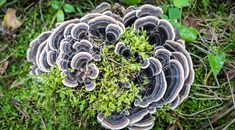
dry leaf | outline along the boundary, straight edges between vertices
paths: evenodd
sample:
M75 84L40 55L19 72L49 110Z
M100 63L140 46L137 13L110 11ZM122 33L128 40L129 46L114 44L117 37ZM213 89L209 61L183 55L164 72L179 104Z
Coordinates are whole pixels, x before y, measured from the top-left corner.
M187 19L183 20L183 24L187 26L191 26L195 28L197 28L198 24L198 20L197 22L196 18L192 17L188 17Z
M4 17L4 22L3 20L2 24L5 28L14 30L18 28L22 25L22 22L17 19L16 16L16 10L11 8L7 9L7 11Z
M0 64L0 75L2 75L5 71L7 69L9 62L10 61L5 61L1 63Z

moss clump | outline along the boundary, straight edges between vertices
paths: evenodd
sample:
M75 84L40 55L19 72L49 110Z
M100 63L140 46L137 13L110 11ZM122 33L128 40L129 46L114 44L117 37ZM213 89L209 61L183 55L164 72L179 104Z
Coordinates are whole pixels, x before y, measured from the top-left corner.
M101 72L99 77L96 81L97 85L96 89L94 90L97 96L96 100L94 102L94 109L103 113L104 113L105 116L109 116L112 112L119 112L123 109L128 109L133 101L134 101L134 99L138 97L139 88L137 88L141 86L139 86L132 81L133 80L134 80L140 70L140 64L135 63L135 60L131 58L132 59L127 59L114 53L114 48L116 48L112 45L107 47L103 49L102 54L102 61L97 65L99 68L100 72ZM128 89L123 85L126 83L130 83L130 88Z
M150 45L148 41L148 37L146 31L143 30L138 33L140 34L138 34L131 28L126 28L126 29L125 33L121 36L120 41L124 42L127 45L131 46L131 50L132 52L137 51L138 51L138 52L144 59L152 55L153 51L153 45Z

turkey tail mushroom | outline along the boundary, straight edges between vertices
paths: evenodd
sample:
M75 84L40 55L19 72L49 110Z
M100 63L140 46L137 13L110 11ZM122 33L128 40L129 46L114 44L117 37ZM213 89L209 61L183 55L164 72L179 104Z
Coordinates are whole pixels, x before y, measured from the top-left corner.
M116 21L116 20L109 16L103 15L101 16L95 17L95 18L90 20L88 23L89 27L90 27L89 32L90 30L91 35L101 38L105 36L105 32L106 28L109 24L119 24Z
M97 6L96 6L95 10L94 10L91 12L98 13L102 13L106 11L111 11L111 5L110 4L106 2L102 2L102 3Z
M148 114L141 119L143 120L140 120L140 121L133 124L128 127L129 129L130 130L144 130L142 129L147 130L148 130L152 128L154 125L155 118L150 114Z
M63 84L68 87L74 87L78 86L78 82L76 76L69 71L67 70L65 70L61 72L61 76L64 77L65 77L62 81Z
M129 27L130 26L134 23L137 18L136 13L138 12L135 10L133 10L129 12L123 17L123 25L124 23L125 27Z
M64 38L64 31L67 26L72 23L76 23L80 22L79 19L72 19L74 20L70 20L62 23L57 27L53 31L48 40L48 45L49 43L50 49L51 49L55 51L59 49L61 40L65 39Z
M173 59L171 60L170 60L169 64L165 71L164 71L167 83L167 88L166 92L163 97L163 99L164 99L166 103L171 103L178 95L184 84L184 71L182 66L179 61Z
M78 53L72 58L71 63L71 67L74 69L79 70L84 66L88 64L88 62L92 60L92 55L86 52L80 52Z
M134 30L137 32L139 32L141 28L142 28L148 32L152 31L152 30L156 29L159 24L159 22L160 22L158 18L153 16L145 16L147 17L138 18L134 23Z
M92 48L93 50L93 45L87 40L82 40L79 42L75 42L75 44L73 44L73 48L77 51L75 52L91 52Z
M104 75L106 65L102 63L107 59L109 55L120 58L132 63L139 65L138 70L128 71L127 78L123 81L115 81L122 91L131 91L136 84L138 88L137 96L133 99L128 108L124 108L119 111L112 112L110 116L106 117L100 112L97 116L98 121L105 129L123 129L127 128L131 130L153 129L155 119L152 115L156 112L157 109L161 109L164 105L169 104L172 110L178 106L188 97L191 86L194 80L194 74L193 63L190 55L186 48L185 41L180 39L180 35L170 22L162 18L163 12L161 8L146 4L139 7L131 6L126 8L116 3L114 7L104 1L91 12L79 19L73 19L57 24L55 28L50 31L43 32L34 40L30 43L27 52L27 60L32 63L29 73L35 75L50 72L52 66L58 67L62 78L62 82L64 86L80 89L84 89L88 92L97 90L98 92L102 86L100 81ZM140 51L137 46L142 47L142 43L131 43L132 39L125 39L125 36L129 29L132 29L133 35L140 36L143 30L146 35L146 42L155 50L145 51ZM103 55L108 46L114 52L107 55ZM126 65L121 65L116 68L121 69ZM114 59L115 63L121 61ZM136 66L130 68L138 68Z
M27 60L35 64L36 62L36 56L40 45L46 41L51 34L51 31L46 31L48 32L44 32L41 34L34 40L29 44L29 47L27 51Z
M87 74L89 78L94 79L96 79L97 78L99 74L99 70L95 64L89 64L88 67L88 72L87 73L89 74Z
M54 51L50 50L51 51L47 52L47 59L48 63L50 66L54 66L56 62L58 55L59 54Z
M114 52L118 55L121 55L122 50L125 48L125 44L122 42L120 42L116 44Z
M86 79L88 80L84 82L86 89L85 87L86 91L91 91L95 89L96 85L96 83L91 81L90 79Z
M117 41L123 33L124 30L118 25L114 24L109 24L106 28L106 32L105 30L106 34L106 37L107 41L113 44L117 42Z
M102 126L108 129L112 129L119 130L124 128L128 126L130 122L130 121L126 116L122 115L111 115L110 117L106 118L105 118L103 114L98 114L97 118L98 120L98 122L100 122Z
M76 40L81 39L88 39L88 34L89 28L88 24L84 23L77 23L79 24L75 24L72 28L71 31L71 35L73 39L78 39Z
M153 16L160 18L161 18L161 17L163 14L163 12L161 8L159 7L154 6L149 4L144 4L146 5L142 5L137 12L136 16L137 14L137 17Z
M162 71L161 73L153 77L152 78L149 85L147 86L148 88L142 92L144 94L141 101L139 100L138 99L136 104L140 107L145 108L149 106L152 102L156 102L160 100L163 96L165 93L167 88L167 84L164 73Z

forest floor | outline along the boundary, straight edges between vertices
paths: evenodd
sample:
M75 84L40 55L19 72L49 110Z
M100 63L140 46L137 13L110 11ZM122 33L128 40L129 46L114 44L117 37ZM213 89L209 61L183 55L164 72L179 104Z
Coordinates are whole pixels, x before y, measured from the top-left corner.
M195 80L192 86L189 97L175 110L158 110L156 114L156 120L154 129L167 129L171 130L178 129L182 130L185 129L235 129L235 102L234 98L235 88L235 2L232 0L191 0L189 5L182 8L182 13L179 19L179 23L186 26L195 28L197 31L197 38L191 42L186 42L186 47L192 57L195 71ZM40 34L41 32L52 29L57 21L66 20L82 16L93 9L102 1L94 0L96 1L84 0L79 1L73 0L63 0L61 7L53 7L52 0L37 1L31 0L8 0L1 5L2 0L0 0L0 20L4 22L0 26L0 129L38 129L42 128L47 129L77 129L81 124L78 119L60 114L66 114L67 110L59 114L55 114L51 111L46 110L46 105L41 104L40 109L34 106L39 102L30 100L35 96L44 93L37 93L33 92L34 86L31 82L32 78L28 75L30 63L26 61L26 52L30 42ZM171 1L157 0L148 0L139 4L148 3L155 5L167 7L172 5ZM10 22L4 19L9 8L12 8L9 20L15 22ZM81 129L96 129L102 129L98 126L82 126ZM61 8L66 4L75 6L73 8L69 7L63 12ZM14 17L14 11L16 11L17 20ZM107 1L113 3L116 1Z

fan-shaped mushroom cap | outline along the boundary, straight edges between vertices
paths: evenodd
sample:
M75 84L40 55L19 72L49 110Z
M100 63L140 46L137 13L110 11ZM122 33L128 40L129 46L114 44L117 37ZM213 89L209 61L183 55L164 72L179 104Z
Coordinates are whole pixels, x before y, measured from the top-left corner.
M82 22L87 23L92 19L96 17L103 15L99 13L89 13L87 14L79 20Z
M62 23L54 30L53 31L48 40L48 43L51 49L57 51L55 50L59 49L61 40L64 39L64 35L63 34L65 29L68 25L72 23L76 23L80 22L79 19L72 19L74 20L70 20Z
M145 70L148 77L152 77L159 74L162 70L162 66L159 60L153 57L150 57L149 59L148 57L150 64Z
M161 18L161 17L163 13L162 9L159 7L154 6L149 4L144 4L146 5L142 5L137 12L137 17L151 16L155 16L156 17Z
M128 127L129 130L149 130L153 128L154 124L154 123L150 125L145 127L131 126Z
M88 65L88 72L87 73L89 74L87 74L89 78L94 79L96 79L97 78L99 74L99 70L95 64L92 63Z
M90 52L92 50L93 46L88 40L82 40L79 42L75 42L75 44L73 44L73 48L77 51L75 52Z
M159 46L160 45L164 44L166 40L173 40L175 38L175 34L173 26L167 21L162 19L159 20L157 17L151 16L145 16L140 18L135 21L134 26L135 31L137 31L137 32L142 28L147 31L147 35L149 38L148 40L150 44L155 44Z
M78 83L75 75L73 75L69 70L65 70L61 72L62 77L64 77L65 75L65 77L62 81L62 83L66 86L70 87L74 87L78 86Z
M112 43L116 43L120 37L123 32L122 28L118 25L114 24L109 24L106 28L105 33L106 31L106 38L108 42Z
M172 52L172 57L178 61L180 62L183 67L184 71L184 78L186 79L188 77L189 73L189 69L188 62L185 56L186 55L182 55L184 54L180 52Z
M134 6L130 6L127 8L126 9L124 13L125 14L126 14L134 10L136 10L136 7Z
M96 83L91 81L87 81L89 82L84 82L86 89L85 87L86 91L91 91L95 89L96 85Z
M151 114L147 114L147 115L142 118L144 119L142 119L138 122L135 123L129 126L133 126L133 129L135 127L139 128L138 127L140 128L147 127L154 124L155 119Z
M147 17L138 18L134 23L134 29L136 32L140 32L138 31L142 28L148 32L152 31L152 30L156 29L156 28L159 24L160 22L158 18L153 16L145 16Z
M119 130L124 128L128 126L130 122L130 120L125 116L120 114L118 115L111 115L110 117L106 118L105 119L104 115L100 114L99 113L97 117L98 121L99 122L100 122L102 126L108 129L112 129Z
M51 32L49 31L45 32L44 32L41 34L34 40L29 44L29 47L27 51L27 60L33 62L31 63L36 63L36 57L38 50L39 46L48 39L48 38L51 34Z
M37 53L35 59L37 67L39 64L39 60L41 53L44 49L47 43L45 40L44 42L42 42L39 46L37 50ZM35 64L35 63L34 62L34 64Z
M180 99L180 103L179 104L183 102L188 96L190 91L191 85L189 84L184 84L184 85L179 94Z
M79 70L82 66L86 65L88 62L92 60L92 55L90 53L84 52L80 52L78 53L72 58L71 65L72 68L75 69Z
M180 104L180 97L178 95L174 101L170 103L172 111L173 110Z
M105 31L106 27L110 24L117 24L116 20L109 16L103 15L90 20L88 23L88 24L90 27L89 32L90 30L90 33L94 36L100 37L104 37L105 35Z
M59 53L64 53L62 52L67 53L69 54L72 53L72 45L67 41L62 41L60 44L60 50L61 52Z
M71 35L73 39L77 39L78 40L83 39L87 39L88 35L87 37L89 29L89 28L88 24L84 23L77 23L79 24L75 24L72 29L71 31Z
M147 109L139 108L134 107L134 109L133 107L130 111L130 115L126 117L130 120L130 125L135 124L133 123L139 122L142 118L143 120L143 117L147 115L149 112Z
M140 92L144 94L144 95L142 99L141 100L137 100L136 105L140 107L145 108L151 104L152 102L156 102L160 100L162 98L166 91L167 87L167 83L165 79L165 76L163 72L161 72L161 73L155 76L151 79L150 83L146 89L142 92Z
M72 28L77 24L72 23L68 25L65 27L63 34L65 39L66 38L69 36L71 36L71 32Z
M57 54L56 52L51 50L51 52L50 50L47 54L47 59L48 63L50 66L54 66L56 62L58 56L58 52Z
M126 58L129 58L131 55L131 51L129 47L125 47L121 52L120 54Z
M141 64L141 68L144 69L148 68L150 65L150 61L147 57L147 59L143 60Z
M125 44L122 42L118 42L115 47L115 48L114 52L118 55L121 55L122 50L125 48Z
M162 48L164 49L157 49L155 52L155 58L157 58L161 63L163 67L167 65L169 63L171 55L172 55L170 51L166 49Z
M67 69L70 68L70 61L63 59L59 59L55 62L57 63L58 69L62 71Z
M122 22L118 21L117 20L117 24L121 27L123 32L125 32L125 26Z
M183 46L185 49L185 41L181 39L177 40L177 42Z
M182 88L184 84L184 71L182 66L179 61L173 59L171 60L170 60L169 64L165 71L164 71L167 83L167 88L166 92L163 97L164 100L168 103L174 102L173 101L178 95Z
M102 13L108 10L111 10L111 5L110 4L106 2L102 2L102 3L97 6L96 6L95 10L94 10L91 12L98 13Z
M165 33L166 39L167 40L174 40L175 38L175 32L173 27L167 20L163 19L161 19L158 27L159 33L161 29L161 32Z
M189 70L189 74L187 78L188 79L186 79L184 84L187 85L192 85L192 84L194 80L194 73L192 60L190 55L189 54L181 44L174 41L167 40L165 44L164 45L165 48L173 52L176 51L180 52L185 55L186 58L188 62Z
M134 23L137 18L136 14L137 12L138 11L134 10L129 12L123 17L123 23L125 26L126 27L130 26Z
M39 64L37 64L39 69L44 72L49 72L50 71L50 67L51 67L48 62L47 59L47 55L46 51L45 46L44 47L40 54L39 53L39 58L37 63Z

